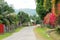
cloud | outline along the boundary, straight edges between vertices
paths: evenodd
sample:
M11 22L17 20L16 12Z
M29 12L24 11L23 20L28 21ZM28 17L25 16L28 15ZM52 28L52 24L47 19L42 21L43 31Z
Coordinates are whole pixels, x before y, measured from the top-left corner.
M33 0L6 0L4 1L8 1L6 2L10 5L11 3L15 9L26 8L35 9L36 8L35 1Z

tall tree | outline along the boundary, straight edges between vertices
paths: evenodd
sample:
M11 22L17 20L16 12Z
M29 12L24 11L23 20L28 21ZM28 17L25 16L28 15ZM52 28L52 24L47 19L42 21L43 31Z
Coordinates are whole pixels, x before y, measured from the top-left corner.
M21 10L18 14L19 19L22 24L30 21L29 15L26 13L22 11Z
M9 19L7 19L7 18L9 14L14 12L14 9L7 4L7 3L3 1L4 2L0 3L0 19L2 22L2 23L6 25L10 23Z
M44 17L47 13L45 12L49 11L50 8L51 10L51 0L36 0L37 5L36 3L36 9L37 13L43 21Z

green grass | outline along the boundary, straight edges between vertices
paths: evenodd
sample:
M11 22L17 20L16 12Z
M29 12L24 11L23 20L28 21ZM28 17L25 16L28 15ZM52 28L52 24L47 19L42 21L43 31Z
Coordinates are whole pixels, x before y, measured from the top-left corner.
M5 33L1 35L0 36L0 40L2 40L2 39L11 35L13 34L11 33Z
M14 32L12 33L5 33L1 35L0 36L0 40L1 40L7 37L12 35ZM19 32L23 27L19 27L21 28L17 28L15 31L15 32Z
M46 39L47 40L52 40L51 36L50 38L49 36L46 32L45 28L36 28L36 31L38 34L39 35Z

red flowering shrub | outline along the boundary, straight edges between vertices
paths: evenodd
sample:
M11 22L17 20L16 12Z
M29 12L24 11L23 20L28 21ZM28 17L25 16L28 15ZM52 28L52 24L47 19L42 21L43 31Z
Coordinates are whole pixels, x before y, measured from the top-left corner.
M50 15L50 19L49 22L51 26L55 26L56 22L56 18L57 19L55 14L51 13Z
M51 13L47 14L44 18L44 24L49 24L50 14Z
M44 24L50 24L51 26L55 26L56 17L55 14L51 13L47 14L44 18Z

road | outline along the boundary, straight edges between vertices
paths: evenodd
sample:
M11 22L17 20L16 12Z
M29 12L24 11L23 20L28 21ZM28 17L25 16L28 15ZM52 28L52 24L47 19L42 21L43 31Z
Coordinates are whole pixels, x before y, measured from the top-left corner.
M33 30L35 26L28 26L30 27L26 27L19 31L20 32L14 33L10 36L2 40L36 40L36 37L33 31Z

